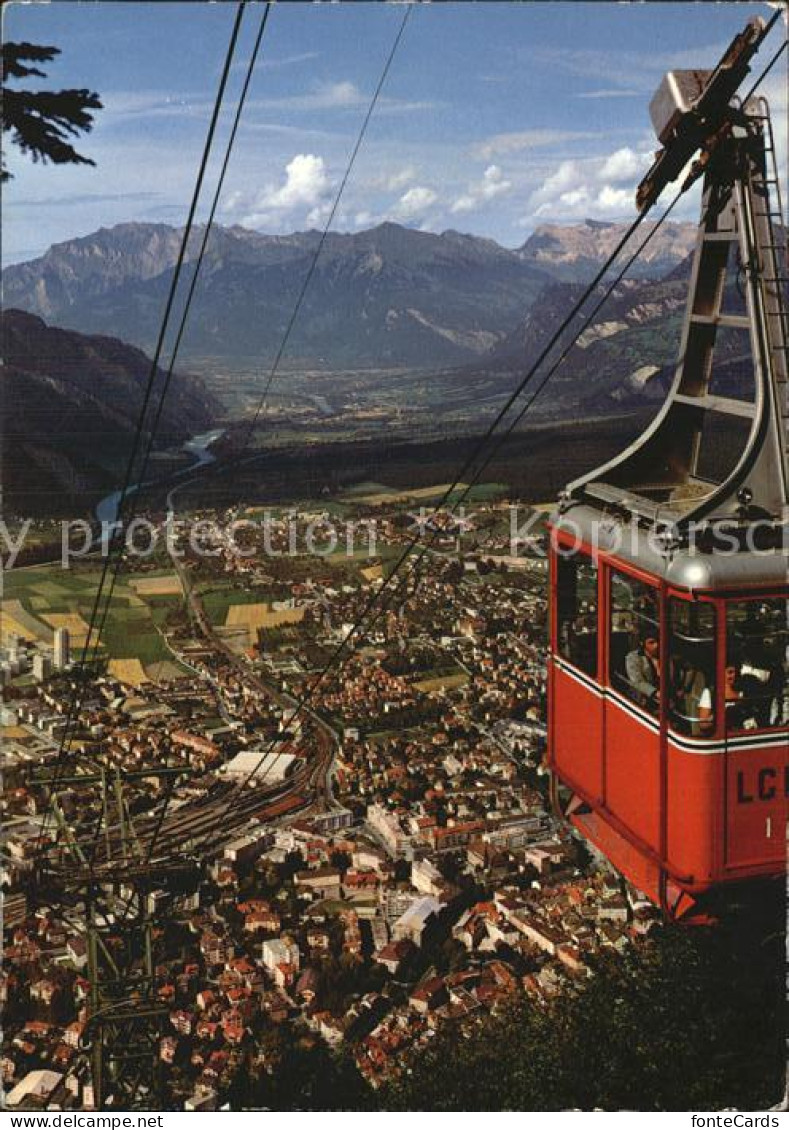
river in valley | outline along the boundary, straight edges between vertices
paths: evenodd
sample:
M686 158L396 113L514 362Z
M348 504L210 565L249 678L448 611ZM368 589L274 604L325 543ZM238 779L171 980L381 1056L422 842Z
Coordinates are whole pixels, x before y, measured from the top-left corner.
M209 449L224 433L224 429L217 429L194 436L183 444L182 450L193 456L193 462L176 472L164 481L177 480L194 472L197 468L215 462L215 457ZM122 492L118 490L103 498L98 504L95 512L97 521L110 524L117 520ZM125 493L127 498L140 489L140 484L132 484ZM161 480L148 480L142 486L163 485Z

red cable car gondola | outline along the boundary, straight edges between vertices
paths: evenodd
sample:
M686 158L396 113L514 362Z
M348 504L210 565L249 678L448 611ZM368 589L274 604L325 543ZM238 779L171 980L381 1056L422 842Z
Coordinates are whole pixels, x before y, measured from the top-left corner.
M703 201L678 364L667 402L643 436L620 456L567 488L551 521L551 602L548 764L553 776L554 795L568 821L634 885L674 918L699 919L736 885L785 875L789 794L789 460L787 454L787 314L783 299L787 270L778 246L784 230L770 120L764 99L737 105L732 95L763 35L764 23L756 19L734 42L716 71L667 75L651 106L653 121L664 148L639 189L638 204L645 207L698 149L702 150L690 176L704 175ZM745 368L753 371L750 396L741 391ZM728 363L714 366L716 344Z

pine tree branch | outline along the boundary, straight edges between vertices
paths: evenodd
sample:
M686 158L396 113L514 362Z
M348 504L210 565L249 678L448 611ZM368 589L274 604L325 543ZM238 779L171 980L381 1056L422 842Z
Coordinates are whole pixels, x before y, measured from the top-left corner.
M94 119L92 112L103 108L99 95L86 89L69 89L58 91L29 91L10 88L4 84L7 78L47 77L44 71L26 66L20 61L49 62L61 52L56 47L24 43L4 43L2 50L2 133L10 133L12 143L35 162L62 164L96 165L94 161L78 153L67 139L91 131ZM0 181L7 181L11 176L3 160L0 164Z

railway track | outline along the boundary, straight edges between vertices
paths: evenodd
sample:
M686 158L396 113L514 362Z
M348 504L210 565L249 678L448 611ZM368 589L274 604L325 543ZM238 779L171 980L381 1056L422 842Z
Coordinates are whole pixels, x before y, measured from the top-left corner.
M214 852L233 839L254 820L269 820L291 815L318 806L324 810L335 805L331 787L331 776L338 736L329 724L308 706L299 707L297 699L262 680L217 634L181 560L171 547L171 558L193 617L202 634L252 689L294 715L298 712L312 723L311 742L313 751L286 780L267 786L250 782L245 789L237 785L220 787L213 793L174 808L160 824L156 813L135 818L135 832L139 843L146 844L155 836L155 846L149 864L170 865L187 856ZM116 865L124 850L119 830L111 829L98 844L78 840L79 847L90 850L96 873Z

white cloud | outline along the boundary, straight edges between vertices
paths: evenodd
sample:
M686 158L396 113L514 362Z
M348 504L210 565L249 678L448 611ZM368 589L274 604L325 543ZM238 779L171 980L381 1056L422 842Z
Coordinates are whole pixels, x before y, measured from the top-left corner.
M455 214L472 211L477 207L478 201L470 194L459 196L452 205L450 211Z
M329 204L324 200L330 184L323 157L309 153L301 153L296 155L285 165L283 183L267 185L256 193L250 193L242 190L231 193L222 207L222 213L229 219L249 227L264 227L277 226L286 221L300 222L304 220L309 226L321 226L329 210Z
M586 205L589 201L589 191L585 188L579 188L559 195L559 202L567 208L572 208L578 205ZM543 209L547 206L543 204Z
M582 78L589 78L599 83L602 76L612 89L616 88L629 94L634 91L649 95L654 91L666 71L687 68L694 69L714 66L728 45L724 42L666 51L651 49L641 51L624 50L613 44L608 50L581 48L535 46L530 49L531 59L539 65ZM604 96L611 96L607 89Z
M577 162L572 160L566 160L561 162L555 172L548 176L540 187L532 193L529 204L539 213L542 206L549 204L559 198L577 185L583 175Z
M452 213L460 213L474 210L480 205L510 191L512 187L512 182L504 178L501 168L494 163L486 168L480 181L470 184L466 193L455 200L451 208Z
M538 205L532 218L570 221L591 218L609 219L624 218L635 213L634 193L611 185L604 185L599 188L586 184L574 188Z
M323 228L331 213L331 203L327 201L313 207L306 217L306 224L311 228Z
M598 100L614 98L619 98L642 97L642 91L636 89L624 88L619 89L615 88L605 89L606 88L579 93L575 95L576 98L584 100Z
M266 209L292 210L296 206L315 206L328 186L328 179L322 157L311 154L297 154L287 165L285 171L285 183L277 189L267 188L258 197L257 206Z
M404 188L415 179L416 171L413 166L409 165L393 172L381 173L369 179L366 184L369 188L393 192L398 191Z
M394 211L399 218L405 220L413 220L420 216L438 200L438 194L432 189L425 186L414 186L405 192L400 198L395 206Z
M318 96L322 98L324 106L345 106L358 104L362 99L362 95L352 81L342 81L329 84L320 89Z
M308 93L271 98L255 99L248 104L248 109L252 111L273 109L282 110L309 111L337 109L354 107L365 103L366 98L353 82L345 80L321 84Z
M597 206L604 211L625 212L634 208L634 201L633 194L626 190L613 187L605 184L600 190L597 196Z
M271 69L282 68L312 60L320 57L318 51L303 51L305 52L296 53L278 58L267 57L265 65L267 69Z
M472 154L483 159L490 159L497 156L579 140L588 140L599 136L598 132L582 131L573 131L554 129L533 129L522 131L496 134L472 146Z
M650 154L633 148L623 147L601 159L565 160L532 193L528 200L529 213L522 222L528 227L535 219L567 221L589 218L609 219L624 218L635 214L635 187L650 162Z
M279 112L304 112L342 110L368 106L372 95L363 91L351 80L339 80L315 85L310 92L252 99L247 103L247 112L275 110ZM378 99L377 114L409 112L418 110L435 109L440 103L385 97Z
M320 57L320 53L316 51L304 51L274 58L272 53L266 58L265 67L267 71L278 70L311 61ZM243 60L233 64L231 69L233 73L245 73L248 68L248 60Z
M616 183L633 180L649 167L650 159L650 154L638 153L628 147L624 147L611 154L605 161L600 172L601 179Z

